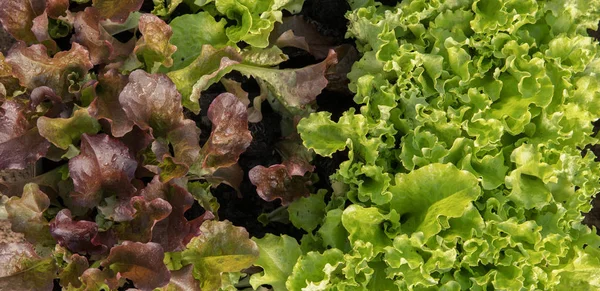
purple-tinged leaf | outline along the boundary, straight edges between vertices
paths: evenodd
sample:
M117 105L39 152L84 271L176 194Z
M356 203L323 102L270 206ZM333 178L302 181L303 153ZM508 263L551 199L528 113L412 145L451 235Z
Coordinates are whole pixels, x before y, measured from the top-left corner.
M90 113L98 119L105 119L110 125L111 131L114 136L121 137L131 130L133 126L133 122L128 118L119 101L119 95L128 82L127 76L121 75L116 69L112 69L107 72L98 75L98 83L95 89L96 98L94 100L90 105Z
M127 196L123 197L112 196L105 199L97 208L102 215L107 219L117 222L128 221L132 220L136 211L131 202L132 197Z
M254 77L262 87L270 92L271 103L279 103L275 110L292 116L305 113L306 106L314 102L316 98L327 85L325 74L329 67L337 63L337 56L335 50L330 50L326 59L319 63L298 69L279 69L262 67L251 63L252 60L244 60L242 55L227 50L227 49L218 50L204 45L202 53L196 60L187 67L168 74L174 81L184 96L184 106L197 113L199 109L198 101L202 91L206 90L209 86L217 82L228 73L235 70L245 75ZM190 84L194 84L191 91Z
M193 273L193 265L187 265L176 271L171 271L171 276L170 281L168 285L157 290L161 291L201 291L200 286L200 282L194 278Z
M65 16L67 11L69 7L69 0L46 0L46 12L50 18L56 19L60 17L61 16Z
M148 133L142 130L138 127L134 126L132 130L119 139L129 148L132 155L137 155L145 149L152 143L153 139ZM139 159L138 168L142 166L141 159L142 157L138 156L137 158Z
M136 70L130 74L128 83L120 94L119 100L128 118L141 129L149 132L157 140L152 148L160 165L160 175L164 182L173 178L182 176L186 174L190 166L197 158L200 152L199 141L199 130L193 121L184 119L181 97L175 86L167 76L156 74L149 74L141 70ZM167 141L174 148L174 157L170 156Z
M4 102L0 108L0 143L2 143L22 135L26 133L30 126L24 111L26 106L13 100Z
M302 16L291 16L283 19L282 23L275 23L274 29L269 38L271 43L281 48L288 47L292 47L299 48L311 53L316 59L323 59L327 57L329 50L336 44L334 38L324 36L320 34L315 24L309 22Z
M200 288L203 290L218 290L221 285L221 274L227 272L239 272L244 269L250 267L259 258L259 251L258 247L254 241L250 240L248 232L244 228L233 226L231 222L227 221L206 221L200 228L202 234L191 240L186 249L182 253L182 263L185 265L190 264L194 264L194 274L202 278Z
M39 189L38 185L34 184L27 184L24 188L21 197L11 197L6 203L6 210L8 214L8 219L11 223L12 231L24 234L26 240L33 244L45 245L47 246L56 244L50 233L48 222L44 217L44 213L50 205L50 200L46 194Z
M280 142L276 145L278 151L282 157L283 161L282 164L286 167L288 172L290 176L304 176L308 172L313 172L315 168L311 163L313 159L314 154L308 149L302 145L302 142L299 138L294 140L293 136L291 139Z
M160 162L159 167L161 168L160 175L161 180L165 182L175 178L184 176L188 171L190 166L198 159L200 152L199 140L200 130L196 125L194 121L188 119L181 122L180 126L171 130L167 135L167 139L173 147L174 157L171 157L170 154L163 154L157 157Z
M52 89L46 86L41 86L32 90L29 98L30 102L29 106L31 110L36 107L46 100L50 100L54 105L62 105L62 98L55 93ZM54 117L59 115L63 110L63 106L59 106L61 110L52 112L53 110L46 112L45 116Z
M63 51L59 52L51 58L49 57L45 46L39 44L26 47L24 43L20 42L12 47L6 58L6 62L12 66L13 73L19 80L21 85L31 90L40 86L47 86L53 89L57 95L64 97L68 90L72 76L74 73L82 79L93 66L90 61L88 51L82 46L77 43L73 43L72 48L68 51Z
M0 143L0 170L7 169L15 169L19 170L24 169L29 165L44 156L47 152L51 144L47 140L40 136L37 128L33 128L22 135L12 139Z
M337 55L334 50L330 50L326 59L319 63L298 69L288 69L280 70L255 67L248 67L244 66L235 69L245 74L249 74L267 83L270 90L278 101L285 107L291 111L295 109L304 109L306 105L310 104L316 100L316 98L327 85L328 81L325 77L326 72L329 67L337 63Z
M48 17L46 11L33 19L33 23L32 30L37 40L37 42L43 44L50 52L50 54L54 54L58 51L58 47L56 43L50 36L48 31L49 23Z
M74 202L81 207L91 208L97 206L103 198L115 195L122 198L129 196L136 191L131 182L134 176L137 167L137 163L130 153L128 148L121 142L105 134L101 134L94 136L90 136L83 134L81 144L81 153L69 161L69 171L74 183L75 191L71 196Z
M60 271L58 275L59 280L60 284L63 288L68 288L70 287L75 288L79 288L82 284L79 278L89 267L89 263L86 257L82 256L78 254L73 254L69 257L63 258L66 260L67 266Z
M223 167L218 169L211 174L205 175L204 178L215 188L222 183L228 185L234 189L235 189L239 196L241 195L240 190L240 186L243 180L244 176L244 172L240 166L236 163L228 167Z
M262 166L256 166L249 171L249 176L251 183L257 187L257 192L260 197L266 201L272 201L280 198L282 205L286 205L301 197L307 197L310 193L306 186L306 180L301 176L293 176L288 172L288 168L282 164L277 164L266 168Z
M348 44L344 44L334 48L337 55L338 61L337 63L329 67L327 71L325 76L328 80L327 87L328 90L345 93L351 93L348 87L349 82L350 82L347 76L355 62L356 62L360 59L360 55L354 46Z
M134 286L143 291L150 290L167 285L170 279L170 273L163 261L164 257L164 252L161 246L155 243L142 243L126 241L122 244L111 249L108 258L101 265L117 273L117 277L123 277L133 281Z
M139 20L139 29L142 35L142 36L137 42L134 50L139 60L145 63L147 69L149 70L154 67L155 63L159 63L167 67L171 67L173 64L172 54L177 50L176 46L170 44L169 41L173 33L171 27L158 17L152 14L143 14Z
M116 59L119 57L127 57L133 50L136 41L131 41L127 43L122 43L110 35L100 24L101 16L97 9L93 7L89 7L82 11L78 12L75 16L73 25L75 33L72 38L72 42L76 42L86 47L89 51L91 62L95 65L108 62Z
M52 235L60 245L75 253L86 254L101 254L109 250L106 245L94 243L94 239L98 233L98 225L94 222L81 220L77 221L73 221L70 209L62 209L50 223L50 231Z
M128 83L119 95L119 100L127 116L137 125L143 130L149 130L154 137L166 137L169 130L176 127L183 119L183 111L181 103L181 96L175 86L167 76L159 74L151 74L147 73L142 70L136 70L130 74Z
M53 258L40 258L36 253L32 245L28 243L22 243L0 243L0 273L0 290L23 291L37 290L42 291L46 290L51 291L53 288L53 280L56 275L57 267Z
M50 143L40 136L37 129L35 128L28 131L24 134L18 137L9 140L0 144L0 169L24 169L29 165L44 156L50 147Z
M212 132L208 140L201 150L201 159L197 161L200 163L202 169L211 173L219 168L223 168L231 166L237 163L240 155L245 151L252 141L252 136L248 128L248 119L246 106L236 97L229 93L223 93L216 97L211 104L208 110L208 117L213 124Z
M120 240L128 240L146 243L151 241L153 229L158 221L167 218L172 211L171 205L166 201L160 198L149 200L141 196L136 196L131 199L131 204L136 211L132 220L115 225L114 228Z
M139 10L143 4L144 0L93 0L92 2L94 7L97 8L102 18L107 19L118 22L124 22L128 17L130 13Z
M10 100L3 103L0 109L0 170L9 169L24 169L29 165L45 155L51 144L39 135L37 128L31 128L26 116L26 106L14 100Z
M100 125L96 119L91 116L87 108L78 108L77 105L70 118L50 118L43 116L37 119L37 126L41 136L42 136L59 148L67 150L70 145L75 145L83 134L94 134L101 130Z
M147 199L145 200L152 201L158 199L162 199L169 202L172 207L172 210L168 217L157 222L152 231L152 241L160 244L165 251L181 251L192 238L200 234L199 228L204 220L214 218L213 214L208 212L192 221L188 221L183 214L190 209L195 200L193 197L186 189L172 183L162 183L156 176L151 183L141 191L141 195Z
M17 1L13 0L0 0L0 21L5 30L12 35L15 39L23 41L28 44L32 44L38 42L32 31L33 23L33 19L44 12L45 8L45 0L21 0Z

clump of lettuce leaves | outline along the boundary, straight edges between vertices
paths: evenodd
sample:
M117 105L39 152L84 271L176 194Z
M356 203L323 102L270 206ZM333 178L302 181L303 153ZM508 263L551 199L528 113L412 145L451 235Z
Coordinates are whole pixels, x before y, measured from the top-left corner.
M251 268L259 259L260 248L245 229L218 218L219 204L210 189L224 183L238 190L245 174L237 162L253 140L248 123L262 120L261 105L266 100L287 121L272 126L287 126L290 136L281 147L286 161L275 167L285 167L300 185L310 186L311 156L295 133L294 121L315 111L315 99L327 85L338 59L334 44L321 48L315 63L302 68L280 69L279 65L290 59L273 40L283 31L275 31L275 25L289 21L289 14L301 12L304 0L278 0L154 1L152 14L139 11L146 4L140 0L95 0L89 1L36 0L32 1L3 1L0 7L0 23L17 41L6 55L0 54L0 187L3 217L11 222L13 231L24 234L25 242L0 245L0 289L23 290L52 290L57 283L64 290L117 290L130 283L138 290L235 290L237 286L249 286L249 275L257 271ZM206 118L212 126L208 140L201 143L199 126L200 98L205 90L220 81L226 88L208 105ZM239 82L227 76L233 70L259 83L259 97L250 97ZM53 167L35 177L19 174L39 166L42 158L52 161ZM286 204L309 193L304 187L300 195L264 196L265 200L284 199ZM180 4L193 13L171 17ZM205 210L194 218L188 215L196 203ZM276 186L262 185L266 192L279 190Z
M331 178L336 191L326 205L305 200L294 201L294 211L308 207L314 213L321 213L316 231L305 235L300 245L287 242L286 238L272 239L265 256L259 258L265 274L252 276L252 285L267 284L293 290L592 290L600 288L600 283L593 275L600 265L600 239L592 229L582 224L582 213L589 212L591 198L600 190L598 164L593 153L581 150L587 145L597 143L591 123L600 117L599 45L587 33L586 29L596 29L600 15L595 2L567 1L434 1L412 0L391 7L372 1L350 1L354 10L346 15L350 21L347 37L355 37L362 58L352 66L350 87L360 108L359 112L351 109L335 122L328 112L315 113L299 122L298 130L306 146L324 157L346 149L349 157ZM286 261L271 261L266 255L279 252L292 253ZM294 225L304 225L312 216L289 215ZM267 248L262 241L258 240L260 248Z

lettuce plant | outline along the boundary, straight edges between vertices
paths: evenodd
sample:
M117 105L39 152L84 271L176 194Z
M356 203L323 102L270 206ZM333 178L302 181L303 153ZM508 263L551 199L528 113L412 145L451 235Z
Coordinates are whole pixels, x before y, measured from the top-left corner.
M581 150L598 140L592 136L592 124L600 115L597 101L600 96L598 73L600 61L597 43L587 35L586 29L596 29L600 16L595 4L579 1L431 1L413 0L390 7L371 1L351 1L354 10L346 15L350 21L347 37L355 37L362 58L352 67L350 88L356 93L354 100L361 105L359 112L350 109L336 122L328 112L315 113L298 123L298 130L307 147L324 157L347 149L348 158L332 177L336 191L326 205L300 199L292 204L322 213L317 230L305 235L300 245L287 242L287 238L275 239L265 254L276 252L302 253L279 263L277 271L262 258L264 277L252 277L254 286L271 282L284 283L278 270L285 270L285 288L293 290L593 290L600 287L594 275L600 266L600 238L583 223L582 213L590 210L590 199L600 190L598 165L592 152ZM290 215L291 222L299 226L305 224L303 216Z
M0 54L0 171L17 171L32 167L43 158L53 166L40 175L22 180L1 180L2 208L15 232L23 233L27 242L0 245L0 290L50 290L58 286L64 290L114 290L134 287L140 290L232 290L247 283L261 251L244 228L218 218L219 205L210 189L224 183L239 191L244 172L237 161L254 140L248 124L260 122L262 102L267 101L285 120L281 126L295 132L294 122L315 111L315 98L328 84L327 75L336 73L337 54L333 46L321 49L318 61L305 67L286 69L277 67L290 58L268 37L284 34L274 28L287 20L283 13L297 13L302 9L303 0L277 0L155 1L152 15L141 0L115 1L111 0L75 1L52 0L30 1L2 0L0 4L0 23L18 41L6 55ZM281 150L287 167L300 185L310 183L304 173L312 172L311 155L296 136L282 143ZM243 87L228 74L234 71L258 82L259 96L251 99ZM224 88L205 108L206 115L199 117L201 95L215 83L222 83ZM202 117L210 127L207 140L201 142ZM192 13L170 18L178 7ZM279 198L288 203L296 197L264 196L265 200ZM189 210L198 205L205 210L202 214ZM287 40L298 38L289 32ZM264 184L265 192L275 190Z

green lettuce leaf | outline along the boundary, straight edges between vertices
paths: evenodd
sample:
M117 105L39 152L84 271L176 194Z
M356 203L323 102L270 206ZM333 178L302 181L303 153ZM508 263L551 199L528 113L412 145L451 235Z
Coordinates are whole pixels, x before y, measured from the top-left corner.
M203 290L217 290L221 285L221 275L228 272L238 272L251 266L259 257L259 249L254 241L250 240L248 233L244 228L232 226L231 222L225 221L207 221L200 226L201 235L192 239L187 246L187 249L182 252L182 261L183 265L193 264L194 268L193 273L195 278L201 282L200 288Z
M22 197L12 197L6 202L5 207L11 226L12 231L24 234L26 240L32 243L43 245L54 244L54 240L50 235L50 230L48 222L44 216L44 213L50 205L50 200L46 194L39 189L38 185L34 184L28 184L23 188Z
M465 171L461 171L451 164L432 164L406 174L397 174L395 184L389 188L393 194L389 209L396 211L402 221L402 233L423 232L424 239L428 239L443 229L442 222L449 218L461 217L470 204L482 194L476 177Z
M255 290L262 285L271 285L275 291L282 290L286 290L286 279L292 275L293 268L298 258L302 255L300 247L295 239L286 235L280 236L276 236L268 233L263 239L252 238L259 248L260 254L254 265L262 267L264 272L252 275L250 279L250 283Z
M142 36L137 42L134 51L140 61L142 61L145 65L147 70L152 70L155 66L156 62L166 67L171 67L173 64L172 54L177 50L176 46L169 44L169 41L173 33L171 26L168 25L162 20L156 16L151 14L142 14L139 20L139 30Z
M178 70L188 66L202 53L204 45L210 45L215 48L219 49L230 42L225 33L226 18L216 21L214 17L207 12L200 12L196 14L188 14L176 17L168 24L172 27L173 34L169 42L178 48L173 55L173 65L169 70ZM187 95L182 92L183 96Z
M41 136L42 136L59 148L63 149L67 149L72 145L76 144L83 134L95 134L100 131L101 127L97 120L91 116L88 108L78 108L76 105L70 118L49 118L42 116L37 121L37 126Z
M53 281L57 268L56 264L53 258L42 258L36 254L32 245L28 243L22 242L20 243L4 243L0 244L0 262L3 267L0 270L0 288L4 290L47 290L49 291L53 289Z

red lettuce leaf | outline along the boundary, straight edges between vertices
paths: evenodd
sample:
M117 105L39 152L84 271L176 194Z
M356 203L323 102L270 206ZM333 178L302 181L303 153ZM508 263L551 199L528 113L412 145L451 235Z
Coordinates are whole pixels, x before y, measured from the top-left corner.
M44 45L49 50L51 54L53 54L58 51L58 47L55 41L51 38L48 30L49 24L48 16L46 12L45 12L40 15L34 18L33 21L32 31L36 38L38 42Z
M188 119L181 122L180 126L172 129L167 135L167 139L172 146L175 157L171 157L168 153L157 157L160 162L161 173L160 174L161 180L168 181L171 179L184 176L188 171L190 166L198 159L200 150L199 142L200 130L196 125L194 121Z
M57 266L52 258L40 258L36 253L32 245L28 243L0 243L0 273L0 290L23 291L37 290L42 291L48 290L49 291L53 290L53 280L56 274Z
M108 251L109 247L103 244L97 242L96 237L98 234L98 225L94 222L81 220L77 221L73 221L70 209L62 209L50 223L50 231L52 235L60 245L75 253L86 254L101 254Z
M75 33L72 38L72 42L76 42L86 47L89 51L91 62L95 65L112 61L120 57L126 57L132 52L135 44L135 40L125 43L120 42L109 34L100 24L101 17L99 11L93 7L89 7L82 11L78 12L75 16L73 25Z
M132 197L128 196L122 196L120 197L112 196L105 199L97 208L102 215L104 215L104 218L117 222L127 221L132 220L136 211L131 202Z
M152 241L160 244L165 251L180 251L184 249L186 244L194 237L200 234L200 226L205 220L214 218L211 212L205 212L205 214L191 221L187 220L184 215L186 211L190 209L195 200L193 197L186 189L172 183L162 183L156 176L151 183L141 191L141 195L145 197L147 201L152 201L156 199L162 199L168 201L172 207L172 210L168 217L157 222L152 231Z
M65 16L67 11L69 7L69 0L46 0L46 11L48 15L48 17L55 19L59 18L61 16Z
M169 284L159 289L161 291L201 291L200 287L200 283L193 275L193 265L187 265L176 271L171 271L171 276Z
M198 161L203 172L213 173L216 169L229 167L237 163L240 155L245 151L252 141L252 136L248 128L248 118L246 106L235 96L229 93L223 93L216 97L211 104L208 110L208 117L211 121L213 125L212 131L208 140L201 150L201 159Z
M154 138L161 137L165 137L170 130L178 126L184 118L181 102L181 96L175 86L167 76L160 74L151 74L147 73L142 70L136 70L129 75L129 82L120 93L119 100L127 116L137 125L143 130L148 130Z
M281 48L286 47L292 47L299 48L311 53L316 59L323 59L327 57L329 51L336 43L335 38L323 36L318 30L315 24L307 21L303 16L291 16L289 17L285 17L281 23L276 23L272 32L269 37L271 43Z
M347 94L352 94L348 87L349 82L350 82L347 76L351 70L354 63L360 59L360 56L358 52L355 47L349 44L344 44L334 48L338 58L338 62L330 67L328 69L325 76L328 80L327 89L333 91L339 92Z
M170 279L170 273L163 261L164 257L164 252L161 246L155 243L142 243L126 241L122 244L111 249L108 258L101 264L106 268L110 268L113 272L118 272L117 277L123 277L133 281L135 287L143 291L151 290L168 284Z
M136 196L131 199L131 205L136 211L132 220L117 224L114 228L120 240L128 240L146 243L147 242L151 241L153 228L156 226L157 221L165 219L172 211L171 205L166 201L160 198L149 200L141 196Z
M171 27L158 17L152 14L143 14L139 20L139 29L142 36L137 42L134 51L138 57L138 59L145 63L147 70L154 68L156 62L168 67L173 66L173 60L171 56L177 49L177 47L168 43L173 33Z
M75 193L71 193L71 197L77 206L91 208L97 206L103 198L115 195L122 198L129 196L136 191L131 182L134 176L137 166L137 162L131 155L128 148L121 142L105 134L101 134L94 136L90 136L83 134L81 144L81 153L69 161L69 172L73 180Z
M290 174L287 166L282 164L277 164L266 168L262 166L256 166L249 171L249 176L251 183L257 187L257 192L260 197L266 201L272 201L280 198L282 205L286 205L301 197L308 197L310 193L306 186L306 179L302 176L295 176Z
M26 133L30 129L29 122L24 111L26 106L13 100L4 102L0 108L0 143L2 143L22 135Z
M45 156L51 144L39 135L38 130L30 125L26 116L27 106L14 100L10 100L3 103L0 109L0 170L9 169L24 169L30 164Z
M120 94L119 101L129 119L142 130L147 130L157 140L152 148L160 164L160 177L165 182L173 178L180 177L187 173L190 165L196 161L200 152L199 139L200 131L192 120L184 119L183 108L181 104L181 96L173 83L166 75L156 74L149 74L141 70L136 70L130 74L128 83ZM174 157L168 152L168 143L174 148Z
M90 112L96 119L104 119L109 123L111 132L114 136L121 137L133 129L133 122L128 118L119 101L119 95L128 82L127 76L121 75L116 69L112 69L104 73L98 74L98 82L95 88L95 92L96 97L90 105Z
M39 44L26 47L24 43L19 42L10 50L6 58L6 62L12 66L13 73L19 80L21 85L28 89L32 90L40 86L47 86L54 90L57 95L64 98L70 84L71 78L75 75L81 80L94 65L90 62L88 51L82 46L77 43L72 43L72 48L68 51L63 51L59 52L51 58L49 57L45 46Z
M276 145L277 149L283 160L282 164L285 166L290 176L304 176L308 172L313 172L315 168L311 163L313 159L314 153L302 145L302 140L298 137L292 136L287 140L280 142Z
M29 165L44 156L45 156L51 144L47 140L40 136L37 127L28 131L24 134L20 136L1 143L0 144L0 169L24 169Z
M45 8L45 0L21 0L17 1L13 0L0 0L0 21L5 30L12 35L15 39L23 41L29 44L33 44L37 42L36 37L32 31L33 23L33 19L44 12Z
M245 174L241 167L237 163L227 167L223 167L218 169L211 174L206 175L202 178L206 179L213 187L216 187L222 183L228 185L234 189L235 189L239 196L241 195L240 186L243 180Z
M113 21L120 22L124 22L128 17L131 12L139 10L143 4L144 0L92 0L93 6L99 10L101 16L105 19L109 19Z

